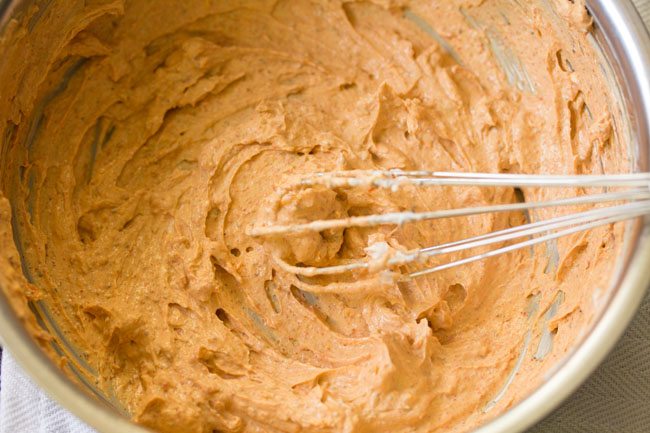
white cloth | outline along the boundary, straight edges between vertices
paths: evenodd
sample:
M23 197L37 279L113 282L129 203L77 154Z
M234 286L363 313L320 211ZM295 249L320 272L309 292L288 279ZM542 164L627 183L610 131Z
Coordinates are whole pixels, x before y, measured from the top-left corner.
M67 411L55 403L38 388L21 369L10 354L4 351L2 355L2 362L0 388L0 433L97 433Z
M650 433L650 298L649 294L631 326L614 351L583 386L558 409L537 426L531 429L528 433ZM45 395L25 374L6 351L2 355L2 363L0 383L0 433L96 433ZM646 20L650 24L650 0L633 0Z

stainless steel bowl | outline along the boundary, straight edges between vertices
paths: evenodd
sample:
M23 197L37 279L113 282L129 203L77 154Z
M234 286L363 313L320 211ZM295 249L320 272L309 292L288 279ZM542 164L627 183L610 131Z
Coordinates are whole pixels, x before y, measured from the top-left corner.
M630 242L608 304L598 320L582 341L535 392L502 415L478 429L476 433L494 433L521 432L545 416L575 390L593 371L617 342L638 308L650 283L650 220L630 224ZM613 73L613 83L621 97L621 108L627 116L632 149L637 170L646 171L650 169L650 36L641 18L630 0L587 0L588 6L594 18L596 26L594 37ZM107 400L93 398L59 370L34 342L23 326L2 290L0 290L0 335L6 347L36 382L61 404L100 432L115 432L134 433L148 431L133 423ZM31 2L25 0L0 0L0 29L18 11Z

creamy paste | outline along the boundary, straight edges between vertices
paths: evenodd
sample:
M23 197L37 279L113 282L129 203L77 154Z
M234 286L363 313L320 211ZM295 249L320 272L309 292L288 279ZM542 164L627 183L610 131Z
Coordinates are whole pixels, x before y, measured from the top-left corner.
M575 346L597 312L592 297L606 291L622 239L622 227L609 227L406 282L382 281L365 272L325 277L300 277L279 267L271 256L276 253L293 266L328 266L365 258L370 244L404 250L439 244L557 214L553 209L524 215L483 215L410 224L255 239L247 234L252 226L272 222L289 223L392 212L457 208L481 204L517 202L523 195L507 188L444 187L391 189L306 187L278 196L282 187L302 174L331 170L386 169L529 173L595 173L627 170L627 153L613 134L614 111L588 37L591 21L582 1L558 0L558 15L549 2L417 1L262 0L188 1L55 0L25 9L21 19L9 22L2 44L5 61L0 67L0 102L3 258L0 264L5 282L28 299L46 302L63 332L97 374L97 386L116 397L137 422L162 432L461 432L470 430L517 403L544 380L544 375ZM591 191L529 189L522 192L526 200L568 196ZM459 253L397 270L406 272L464 257ZM537 350L541 337L554 345L546 357ZM17 275L20 264L9 237L21 251L25 281ZM8 221L10 203L14 222L13 236Z

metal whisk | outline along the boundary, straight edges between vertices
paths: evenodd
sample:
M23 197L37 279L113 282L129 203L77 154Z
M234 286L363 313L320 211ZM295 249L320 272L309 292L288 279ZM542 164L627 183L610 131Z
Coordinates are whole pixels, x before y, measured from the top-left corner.
M313 174L299 180L298 186L312 186L321 185L331 188L372 187L396 190L407 185L421 187L464 186L524 188L529 187L562 188L604 188L605 192L546 201L491 205L421 212L402 212L313 221L306 223L282 225L265 225L252 228L248 234L258 237L321 232L325 230L386 225L401 225L413 222L500 212L523 211L544 208L603 203L622 203L525 224L494 232L457 241L404 252L398 251L385 260L385 267L394 267L416 262L421 262L427 258L494 245L494 249L410 273L404 277L410 279L503 254L597 227L644 216L650 214L650 173L619 174L613 175L536 175L439 172L390 170L385 171L367 170L354 170ZM290 272L305 276L332 275L372 268L372 264L362 259L335 266L321 267L293 266L281 259L276 258L281 267ZM521 241L504 246L495 245L515 240ZM382 248L373 248L376 255L382 255ZM619 191L608 191L609 187L623 189ZM368 251L373 252L372 246Z

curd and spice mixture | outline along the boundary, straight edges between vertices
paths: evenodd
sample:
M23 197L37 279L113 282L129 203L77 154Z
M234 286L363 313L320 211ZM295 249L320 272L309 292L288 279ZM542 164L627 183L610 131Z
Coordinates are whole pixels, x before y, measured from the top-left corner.
M592 21L581 1L561 0L539 2L460 0L183 0L55 0L30 7L6 27L0 64L1 286L23 302L43 300L65 335L97 374L97 386L117 399L137 422L162 432L212 433L217 432L465 432L506 410L542 382L545 374L574 346L596 314L599 296L607 290L622 237L622 227L612 226L406 282L382 282L363 272L333 277L300 277L278 268L272 253L297 266L328 266L366 257L366 247L377 239L403 250L435 245L554 215L559 211L485 215L375 228L337 230L279 238L252 238L249 229L272 220L286 223L390 212L442 209L576 195L588 191L496 188L403 188L398 191L357 188L305 187L278 202L275 193L297 175L331 170L386 169L565 174L626 171L627 154L614 135L614 113L604 79L588 39ZM464 257L459 253L430 261L430 265ZM70 358L60 361L63 367L83 364Z

